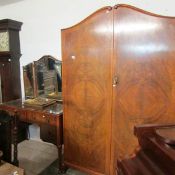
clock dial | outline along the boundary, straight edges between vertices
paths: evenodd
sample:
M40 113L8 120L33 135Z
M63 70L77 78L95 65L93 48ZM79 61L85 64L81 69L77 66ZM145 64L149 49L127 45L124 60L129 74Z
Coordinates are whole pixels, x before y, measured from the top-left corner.
M8 32L0 32L0 52L5 51L9 51L9 36Z

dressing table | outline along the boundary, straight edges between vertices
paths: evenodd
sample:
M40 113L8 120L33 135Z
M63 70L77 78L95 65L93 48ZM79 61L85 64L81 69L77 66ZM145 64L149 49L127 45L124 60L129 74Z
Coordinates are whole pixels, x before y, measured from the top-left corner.
M38 60L23 67L25 97L25 99L18 99L3 103L0 106L0 110L8 113L12 118L12 134L13 136L11 140L8 144L9 150L9 155L11 155L11 143L15 144L14 145L14 151L13 164L18 166L18 151L17 146L20 141L18 138L20 126L19 123L22 123L27 125L35 123L40 126L40 138L44 141L52 143L56 145L58 149L58 169L61 171L63 135L63 113L62 109L61 88L61 61L57 60L51 56L45 55ZM53 103L47 103L51 101Z
M12 101L1 104L0 106L0 110L2 110L8 112L13 118L13 130L12 128L13 133L14 153L14 159L13 163L18 166L18 162L17 151L18 153L17 146L18 142L17 138L18 132L18 122L20 121L30 123L34 123L38 124L41 128L41 139L48 142L52 143L56 145L58 149L59 164L58 167L60 171L61 169L61 158L63 139L63 119L62 104L58 102L51 105L43 109L36 109L32 107L25 107L24 104L24 100L20 99ZM51 130L47 132L48 134L48 138L43 132L42 134L42 130L43 126L45 128L47 127Z

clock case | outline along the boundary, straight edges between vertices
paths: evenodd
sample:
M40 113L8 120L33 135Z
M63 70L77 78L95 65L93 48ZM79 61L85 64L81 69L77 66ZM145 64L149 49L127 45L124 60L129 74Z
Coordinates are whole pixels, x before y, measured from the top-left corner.
M0 20L0 33L3 32L8 32L9 38L8 36L9 42L9 50L7 51L0 51L0 101L2 102L6 102L12 100L21 98L21 90L20 71L20 64L19 60L21 56L19 33L20 29L21 31L22 22L15 21L10 19L2 19L4 20Z

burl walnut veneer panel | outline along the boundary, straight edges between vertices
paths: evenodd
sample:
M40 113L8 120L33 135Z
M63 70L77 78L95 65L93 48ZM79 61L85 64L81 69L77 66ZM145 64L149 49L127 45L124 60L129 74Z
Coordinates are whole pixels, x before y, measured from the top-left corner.
M109 57L112 53L112 8L107 7L98 11L79 24L67 29L62 30L62 46L63 68L64 119L64 159L66 164L83 170L91 174L99 173L100 174L109 174L110 154L110 128L111 123L110 119L111 113L111 91L112 93L111 84L111 60Z
M116 6L114 13L114 55L113 59L115 63L114 66L114 75L117 75L119 83L113 90L114 101L113 104L113 139L112 148L114 161L117 158L123 158L132 154L138 146L137 140L133 133L134 126L140 124L151 124L155 123L160 124L171 123L175 123L175 42L175 18L165 17L160 16L145 12L135 8L127 6Z

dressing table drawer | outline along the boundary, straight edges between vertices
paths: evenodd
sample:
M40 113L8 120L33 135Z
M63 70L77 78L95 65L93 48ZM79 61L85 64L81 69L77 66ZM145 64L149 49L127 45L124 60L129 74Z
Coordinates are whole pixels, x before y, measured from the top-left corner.
M26 121L30 123L36 122L36 120L37 122L35 113L32 109L31 111L26 111Z
M21 110L21 111L16 114L19 116L19 120L22 121L26 122L27 114L26 116L26 111Z
M56 127L56 119L57 117L52 115L36 111L27 111L26 114L26 120L30 123L38 123L42 124L45 123L43 124L55 125Z
M56 126L56 121L57 117L49 114L40 114L43 116L41 116L43 123L51 125Z

